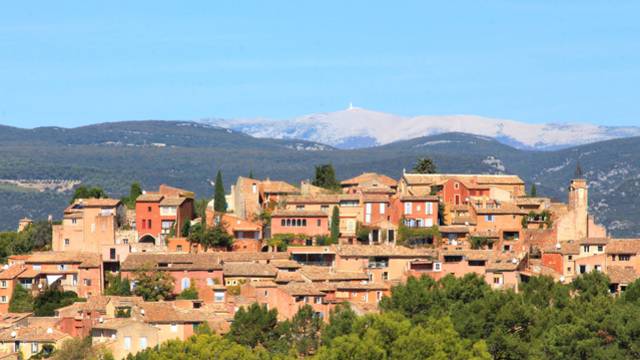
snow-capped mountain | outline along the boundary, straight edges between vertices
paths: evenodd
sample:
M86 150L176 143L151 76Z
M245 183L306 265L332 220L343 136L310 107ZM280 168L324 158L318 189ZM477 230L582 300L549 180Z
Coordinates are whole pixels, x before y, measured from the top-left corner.
M359 148L387 144L395 141L450 132L461 132L491 137L518 148L527 149L549 150L623 137L640 136L640 127L612 127L589 124L532 124L511 120L497 119L471 115L419 116L409 117L374 111L350 106L347 110L306 115L291 120L255 119L234 119L230 120L210 119L201 121L208 123L246 133L255 137L287 139L300 139L323 143L340 148Z

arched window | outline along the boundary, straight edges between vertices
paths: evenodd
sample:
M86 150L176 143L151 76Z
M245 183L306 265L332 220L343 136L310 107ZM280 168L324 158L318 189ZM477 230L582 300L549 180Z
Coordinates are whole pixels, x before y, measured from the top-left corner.
M181 282L182 286L182 290L188 289L190 286L190 279L188 278L183 278Z

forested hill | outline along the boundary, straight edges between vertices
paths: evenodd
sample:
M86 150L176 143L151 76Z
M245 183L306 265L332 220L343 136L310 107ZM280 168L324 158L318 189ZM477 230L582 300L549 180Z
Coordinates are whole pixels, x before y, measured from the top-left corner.
M539 194L565 200L568 181L573 177L578 161L586 178L591 181L591 204L596 216L617 235L634 236L640 233L640 226L634 222L640 211L634 199L640 185L640 137L607 141L551 152L541 152L518 150L489 138L459 133L451 133L413 139L370 148L354 150L339 150L323 144L299 140L258 139L236 131L186 121L133 121L100 124L70 129L48 127L29 130L0 126L0 180L25 180L19 184L0 182L0 229L14 229L20 217L45 218L49 213L58 219L70 196L67 189L70 182L51 185L41 192L29 187L30 182L41 180L66 180L101 186L112 196L118 197L126 193L132 181L140 181L145 188L154 188L162 182L194 190L201 198L213 195L210 183L218 169L222 169L227 187L237 176L252 173L257 177L287 180L293 183L313 177L314 166L321 163L334 163L339 178L346 178L367 171L377 171L399 179L403 168L410 169L417 158L427 156L433 158L441 172L473 173L516 173L529 183L536 182Z

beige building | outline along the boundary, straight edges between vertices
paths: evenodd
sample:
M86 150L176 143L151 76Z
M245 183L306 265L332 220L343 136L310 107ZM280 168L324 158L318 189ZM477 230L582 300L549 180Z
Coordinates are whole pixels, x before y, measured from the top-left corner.
M111 351L115 359L123 359L129 354L135 354L146 349L160 344L159 329L142 321L130 318L116 318L112 319L104 320L93 327L91 334L93 344L103 344Z
M28 327L12 327L4 329L0 331L0 353L16 353L21 354L22 359L28 359L37 354L50 354L53 350L61 345L64 341L72 338L71 336L52 327L47 327L32 326Z

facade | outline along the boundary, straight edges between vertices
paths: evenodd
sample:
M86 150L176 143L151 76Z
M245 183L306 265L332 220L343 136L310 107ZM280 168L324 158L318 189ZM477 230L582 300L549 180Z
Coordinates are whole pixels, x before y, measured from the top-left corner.
M161 245L163 239L173 234L180 234L185 224L193 219L194 215L194 194L191 192L161 184L157 192L145 192L136 199L136 227L140 242L152 243L156 245Z

